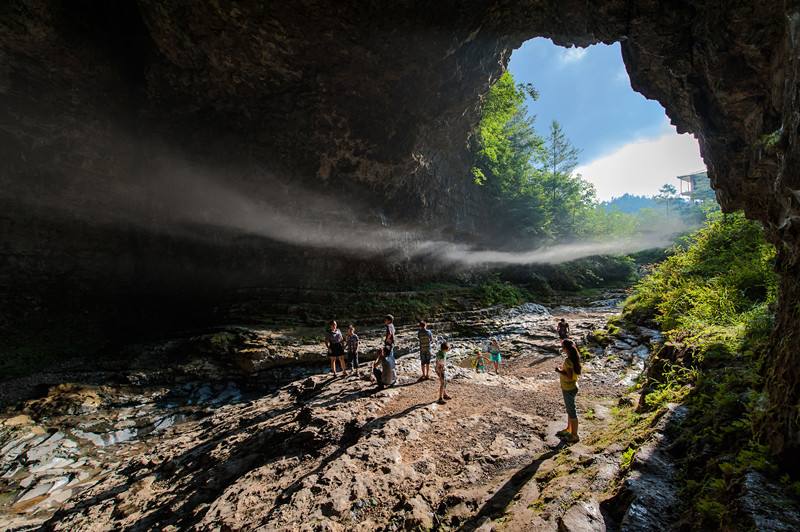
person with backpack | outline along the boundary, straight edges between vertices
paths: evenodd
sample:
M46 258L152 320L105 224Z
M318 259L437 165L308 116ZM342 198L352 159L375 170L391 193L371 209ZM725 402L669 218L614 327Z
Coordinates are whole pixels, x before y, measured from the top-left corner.
M555 370L559 375L560 384L568 417L567 422L567 428L557 433L557 435L562 436L569 442L572 443L579 441L578 432L578 421L576 407L576 398L578 391L577 381L581 371L580 355L577 347L574 341L570 339L564 339L562 342L562 349L567 356L560 366L557 366Z
M419 324L418 336L420 347L421 376L417 381L430 380L430 364L432 356L431 347L433 343L433 335L426 322L423 319Z

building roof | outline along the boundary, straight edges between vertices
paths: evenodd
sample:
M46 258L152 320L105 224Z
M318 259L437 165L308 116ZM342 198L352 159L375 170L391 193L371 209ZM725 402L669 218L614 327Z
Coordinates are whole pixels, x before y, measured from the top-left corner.
M701 175L702 175L707 178L707 170L702 170L700 171L685 175L677 176L677 179L688 182L692 180L692 179Z

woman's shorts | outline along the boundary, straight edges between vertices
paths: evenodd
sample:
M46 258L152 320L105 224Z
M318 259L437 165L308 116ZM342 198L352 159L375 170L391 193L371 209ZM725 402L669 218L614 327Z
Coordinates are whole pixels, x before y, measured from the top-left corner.
M565 405L568 417L572 419L577 419L576 402L576 398L578 391L576 387L575 389L571 390L562 390Z
M343 345L340 343L331 344L331 349L329 353L329 357L344 357L345 353Z
M490 360L495 363L501 363L502 357L501 358L501 353L490 353Z

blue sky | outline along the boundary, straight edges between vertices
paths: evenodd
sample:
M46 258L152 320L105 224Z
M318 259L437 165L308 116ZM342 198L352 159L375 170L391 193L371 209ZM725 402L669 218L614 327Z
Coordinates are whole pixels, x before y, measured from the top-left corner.
M556 47L549 39L537 38L527 42L512 54L509 69L517 82L531 82L541 94L537 102L528 101L529 112L536 115L536 128L543 135L553 119L559 120L573 144L581 150L579 172L596 186L599 199L604 200L627 192L639 194L655 194L660 186L667 182L676 184L674 176L704 169L696 141L691 135L678 135L670 124L661 105L633 91L622 61L619 44L592 46L586 49Z

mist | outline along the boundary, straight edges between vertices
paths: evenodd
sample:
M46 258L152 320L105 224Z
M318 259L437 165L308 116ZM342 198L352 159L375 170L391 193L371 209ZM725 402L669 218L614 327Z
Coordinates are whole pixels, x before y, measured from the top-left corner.
M600 254L626 254L651 248L667 246L682 227L664 227L652 233L632 238L598 241L571 242L516 252L480 248L445 238L437 228L388 225L379 209L323 194L265 175L234 176L221 174L172 161L159 164L159 168L146 179L111 183L101 190L85 191L54 191L51 195L34 200L38 208L94 223L131 225L148 230L192 238L207 238L210 229L219 228L236 233L255 236L300 247L329 250L364 259L379 258L390 261L415 260L422 259L446 265L469 267L492 265L556 264ZM75 197L65 202L64 194L80 195L80 207L70 209L64 205L75 205Z

